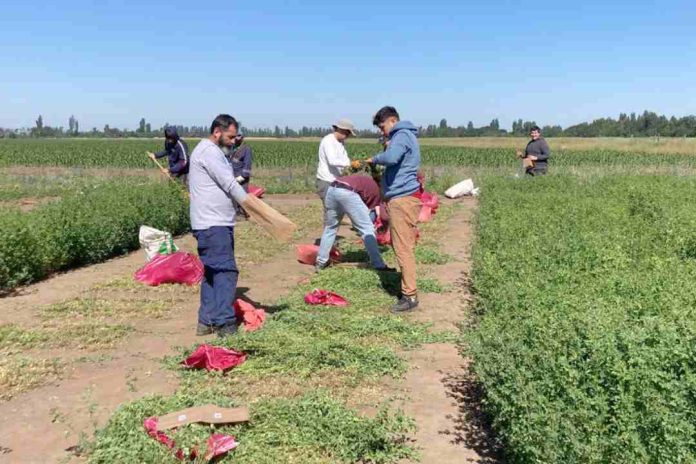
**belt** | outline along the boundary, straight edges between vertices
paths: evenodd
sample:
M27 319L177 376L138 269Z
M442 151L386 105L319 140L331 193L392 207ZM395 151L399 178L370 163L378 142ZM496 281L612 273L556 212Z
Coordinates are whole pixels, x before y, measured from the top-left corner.
M355 190L349 185L348 184L337 181L335 181L329 186L337 188L348 190L352 192L355 192Z

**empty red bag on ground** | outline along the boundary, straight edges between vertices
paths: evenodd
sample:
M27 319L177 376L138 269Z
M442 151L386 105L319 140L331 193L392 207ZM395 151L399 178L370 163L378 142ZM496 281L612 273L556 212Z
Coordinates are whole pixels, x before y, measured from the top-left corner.
M154 416L146 419L143 424L144 427L149 436L164 445L172 451L178 460L184 461L185 457L183 449L179 448L174 451L176 446L175 443L165 432L157 430L158 424L158 418ZM197 447L194 447L191 451L188 457L189 462L196 459L198 455Z
M307 304L316 305L344 306L348 306L348 301L341 296L333 292L319 289L315 289L305 295L304 300Z
M238 444L233 436L213 433L209 438L207 442L207 448L205 456L205 460L211 460L228 452L236 448Z
M202 344L186 359L182 363L185 367L212 370L224 371L240 365L244 363L246 358L246 354L225 348L212 346L207 344Z
M155 286L167 283L176 283L190 285L194 285L200 282L204 273L203 265L199 258L193 254L179 251L168 255L159 255L135 273L135 279L151 286Z
M253 331L262 327L266 317L266 312L262 309L257 309L251 304L242 300L237 299L234 303L235 316L239 322L243 323L243 329L246 331Z
M311 265L315 265L320 246L316 245L312 245L306 244L304 245L299 245L296 247L297 251L297 258L300 263ZM332 248L330 252L330 262L340 262L342 257L340 252L336 248Z
M257 197L258 198L262 198L265 193L265 188L251 184L249 184L248 191L248 193Z

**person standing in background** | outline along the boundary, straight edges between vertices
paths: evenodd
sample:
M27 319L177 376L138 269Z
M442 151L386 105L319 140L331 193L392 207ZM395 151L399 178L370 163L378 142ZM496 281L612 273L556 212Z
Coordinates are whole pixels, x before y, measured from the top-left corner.
M522 158L526 174L531 176L547 174L548 168L548 162L550 155L550 148L547 142L541 135L541 129L537 126L533 126L530 131L530 135L531 139L528 143L524 151L517 151L518 157Z
M244 135L240 133L235 138L233 147L229 157L233 170L236 181L248 192L252 168L253 153L251 147L244 142ZM237 214L241 215L245 218L248 218L248 214L244 210L239 204L235 202L235 207Z

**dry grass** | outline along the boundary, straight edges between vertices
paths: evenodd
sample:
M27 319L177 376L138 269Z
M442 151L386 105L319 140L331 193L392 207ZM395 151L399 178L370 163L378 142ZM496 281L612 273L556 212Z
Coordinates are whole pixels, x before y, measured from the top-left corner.
M0 358L0 400L7 400L16 395L40 386L60 379L64 369L62 362L58 359L33 359L16 356Z

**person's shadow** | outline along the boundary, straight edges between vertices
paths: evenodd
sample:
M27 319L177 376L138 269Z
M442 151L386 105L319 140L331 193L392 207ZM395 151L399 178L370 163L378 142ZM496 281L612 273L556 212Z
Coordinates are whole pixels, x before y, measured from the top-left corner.
M250 289L247 287L238 287L236 293L236 298L250 304L258 309L262 309L268 314L272 314L288 309L289 307L287 303L272 305L265 305L255 301L248 296L247 294Z

